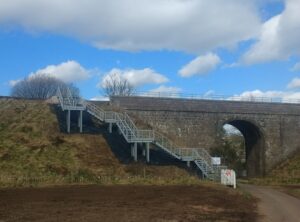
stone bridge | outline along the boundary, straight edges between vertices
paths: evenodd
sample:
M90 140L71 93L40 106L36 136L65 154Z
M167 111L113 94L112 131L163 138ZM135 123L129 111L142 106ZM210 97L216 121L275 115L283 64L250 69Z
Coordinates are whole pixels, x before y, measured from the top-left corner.
M121 107L134 117L139 119L166 134L179 145L186 147L202 147L208 149L218 146L221 142L221 130L226 123L235 126L243 135L245 139L246 151L247 172L248 176L263 176L274 167L284 160L300 150L300 104L246 102L240 101L225 101L203 100L165 98L143 97L136 96L134 97L112 97L111 100L112 105Z

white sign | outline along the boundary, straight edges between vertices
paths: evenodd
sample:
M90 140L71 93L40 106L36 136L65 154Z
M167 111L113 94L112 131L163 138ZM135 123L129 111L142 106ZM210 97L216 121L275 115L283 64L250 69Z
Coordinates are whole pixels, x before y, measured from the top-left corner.
M221 165L221 158L219 157L212 157L211 160L212 165Z
M233 186L234 190L236 187L236 174L234 170L226 169L222 169L221 172L221 184L228 186Z

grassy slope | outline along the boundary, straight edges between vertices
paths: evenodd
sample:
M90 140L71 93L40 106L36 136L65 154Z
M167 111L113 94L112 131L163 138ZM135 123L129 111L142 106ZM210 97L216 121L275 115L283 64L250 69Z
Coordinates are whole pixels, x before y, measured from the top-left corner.
M100 183L126 183L128 182L115 178L128 178L134 175L143 178L152 177L165 177L168 182L177 178L181 178L186 181L196 181L196 179L188 174L185 170L174 166L147 166L143 164L133 164L127 165L121 164L114 154L102 135L96 134L74 134L68 135L61 132L59 126L56 114L52 110L50 106L44 102L38 101L29 101L0 99L0 185L21 185L28 182L28 178L39 178L44 181L54 183L63 183L81 180L93 181L102 178ZM105 179L113 176L113 179ZM139 177L134 179L140 181ZM161 181L162 184L167 181Z
M293 185L300 185L300 152L299 152L294 155L294 156L289 159L288 159L277 166L264 178L255 178L250 180L250 182L258 184L275 185L284 185L288 184Z
M166 184L199 184L198 189L204 189L206 194L209 189L213 192L207 196L202 196L201 200L205 203L202 207L205 212L205 218L216 217L216 212L223 213L228 215L249 215L254 218L256 217L256 200L241 193L213 184L204 182L193 176L190 176L185 169L180 168L171 164L163 166L159 165L147 165L142 163L130 164L122 164L116 156L108 142L100 133L92 134L72 134L70 135L60 132L58 120L56 115L48 104L38 101L28 101L0 99L0 187L48 185L58 185L74 183L129 184L151 184L155 185ZM223 210L225 201L229 201L237 206L228 213ZM249 202L252 209L250 214L249 213ZM214 201L220 201L221 207ZM224 199L233 196L232 200ZM64 199L63 206L67 205ZM188 191L192 186L187 186ZM156 162L153 154L152 159ZM157 202L154 194L153 199ZM14 206L9 209L15 209ZM50 203L46 203L47 207ZM205 206L208 205L209 209Z
M264 178L258 178L252 179L248 182L260 185L271 185L273 188L278 189L300 199L300 152L283 162L275 168Z
M300 183L300 152L298 152L298 153L289 159L288 159L276 167L270 174L271 177L278 177L283 179L284 180L292 180L292 179L296 182Z

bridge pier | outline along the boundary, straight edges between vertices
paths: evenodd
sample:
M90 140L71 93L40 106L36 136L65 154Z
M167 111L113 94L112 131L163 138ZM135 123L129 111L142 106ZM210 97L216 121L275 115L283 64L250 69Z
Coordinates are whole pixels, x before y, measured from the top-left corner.
M187 161L187 167L190 167L190 161Z

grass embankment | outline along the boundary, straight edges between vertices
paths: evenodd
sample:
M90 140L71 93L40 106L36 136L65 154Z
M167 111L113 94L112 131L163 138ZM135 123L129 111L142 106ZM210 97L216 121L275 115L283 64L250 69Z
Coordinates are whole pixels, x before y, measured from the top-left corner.
M57 115L49 104L39 101L29 101L0 99L0 219L7 221L73 221L85 221L89 219L97 221L101 218L108 218L107 221L149 221L179 218L183 221L255 221L257 217L256 208L256 200L250 196L212 183L200 181L198 177L189 174L186 170L174 165L147 165L141 162L135 164L122 162L116 155L115 150L122 150L127 149L126 153L130 160L129 148L118 145L119 140L115 136L108 138L99 133L91 134L64 134L60 129ZM128 184L123 186L66 186L52 187L52 185L67 185L69 184L100 184L104 185L119 184ZM47 186L43 188L21 188L15 189L11 187L27 187L30 186ZM152 155L153 163L157 161ZM115 143L113 148L110 139ZM89 128L85 124L84 129Z
M51 184L86 183L113 184L142 183L140 184L195 184L200 182L197 178L188 174L185 170L174 166L148 166L144 164L122 164L114 154L102 135L98 134L74 134L68 135L60 131L58 119L50 105L42 101L30 101L7 99L0 99L0 186L21 186Z

